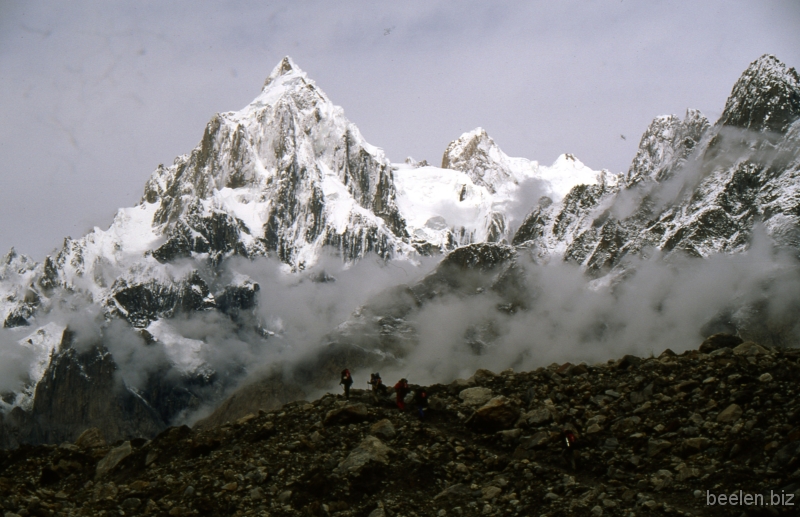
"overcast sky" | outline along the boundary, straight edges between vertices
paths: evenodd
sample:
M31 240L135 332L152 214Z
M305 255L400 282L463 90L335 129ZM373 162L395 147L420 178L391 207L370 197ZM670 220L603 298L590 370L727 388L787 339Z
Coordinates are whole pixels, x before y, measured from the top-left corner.
M199 142L206 122L217 112L241 109L257 95L265 78L284 55L290 55L361 130L368 142L383 148L390 159L399 162L409 155L438 165L449 140L482 125L506 153L550 164L560 153L571 152L592 168L626 171L642 133L653 117L697 108L715 122L736 79L750 62L769 52L790 66L800 67L800 2L793 0L672 2L664 1L562 1L510 2L492 1L316 2L86 1L0 1L0 254L12 246L40 261L68 235L78 238L94 226L108 227L117 208L138 203L146 180L155 167L191 150Z

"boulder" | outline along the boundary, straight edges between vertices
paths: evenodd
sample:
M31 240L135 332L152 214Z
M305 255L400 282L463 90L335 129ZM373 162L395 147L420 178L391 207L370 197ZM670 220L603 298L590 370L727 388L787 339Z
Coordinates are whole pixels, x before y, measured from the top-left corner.
M373 436L367 436L338 466L336 470L342 473L349 474L357 473L370 462L386 465L389 463L389 454L393 451L377 438Z
M716 420L722 423L732 423L736 421L741 417L743 412L741 407L736 404L732 404L718 414Z
M459 397L464 404L471 406L481 406L487 403L493 396L492 390L482 387L474 387L472 388L467 388L459 393Z
M455 503L467 500L472 498L472 490L464 484L458 483L447 488L434 497L434 501L438 501L442 500Z
M769 353L769 351L763 347L752 341L747 341L733 348L733 351L735 355L753 356L758 355L764 355Z
M88 449L106 446L106 442L101 432L98 428L94 427L85 430L78 438L74 444L82 449Z
M384 419L377 422L370 427L370 433L378 437L387 440L393 439L396 435L396 431L394 426L389 419Z
M115 500L119 492L117 486L113 483L99 483L94 487L93 494L93 500L96 501L110 500L111 501Z
M796 468L800 460L800 441L789 443L777 451L768 465L769 470L778 471L792 468Z
M360 403L358 404L349 404L340 408L334 409L328 412L325 417L324 422L325 426L334 425L344 425L352 423L359 423L368 420L369 416L368 410L365 404Z
M633 416L631 417L626 417L622 419L617 422L612 426L612 430L619 433L628 434L632 433L638 426L641 422L641 418L637 416Z
M730 348L732 349L740 345L744 341L739 337L731 334L719 333L708 337L700 344L699 351L707 354L722 348Z
M625 355L615 363L615 367L620 370L626 370L637 367L642 362L641 358L631 355Z
M656 491L659 491L672 485L673 475L671 471L664 469L658 471L651 477L650 481Z
M683 441L684 446L700 451L706 449L711 443L710 439L703 437L695 437L687 439Z
M652 457L657 455L663 451L671 447L672 443L668 441L664 440L654 439L648 440L647 451L648 457Z
M527 449L531 449L545 445L550 442L551 438L552 438L550 433L545 431L541 431L529 437L524 437L521 441L521 445Z
M681 464L676 470L678 471L677 480L681 482L691 478L697 478L701 476L701 472L700 469L686 466L685 464Z
M128 440L120 446L110 450L103 459L98 462L96 469L96 478L101 478L112 469L133 452L132 446Z
M519 410L515 407L503 396L499 396L492 399L477 410L467 421L468 425L478 430L489 431L496 431L512 428L519 418L520 414Z
M516 443L519 439L522 433L522 429L516 428L514 429L505 430L497 432L497 436L504 442L509 443Z
M482 489L481 494L482 499L489 501L497 497L502 493L502 489L498 487L494 486L487 486Z
M547 423L553 419L553 415L550 409L546 407L535 409L528 412L524 415L524 420L532 425L537 426Z
M485 369L478 369L473 376L468 379L469 384L480 384L485 383L494 379L498 375L493 372L489 370Z

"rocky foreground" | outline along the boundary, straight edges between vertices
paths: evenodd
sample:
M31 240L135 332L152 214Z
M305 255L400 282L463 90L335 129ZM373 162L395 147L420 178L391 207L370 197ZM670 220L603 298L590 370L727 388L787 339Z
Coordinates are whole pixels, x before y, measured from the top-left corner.
M185 427L169 428L153 439L106 444L99 429L87 430L77 442L0 451L0 501L6 517L68 515L307 515L319 516L604 515L795 515L800 489L800 404L797 397L800 374L800 350L765 348L732 336L718 335L707 339L698 350L643 359L630 356L600 365L555 365L526 373L478 371L471 379L430 387L430 408L422 421L415 412L371 404L366 392L355 390L350 402L329 394L313 402L300 401L201 432ZM580 437L576 470L563 457L560 436L563 428L574 428Z

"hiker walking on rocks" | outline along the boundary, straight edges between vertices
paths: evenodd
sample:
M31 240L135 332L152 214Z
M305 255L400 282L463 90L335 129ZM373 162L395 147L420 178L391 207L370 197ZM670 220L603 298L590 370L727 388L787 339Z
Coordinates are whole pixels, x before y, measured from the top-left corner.
M383 384L379 373L374 373L370 375L370 379L368 382L371 388L372 400L374 405L379 405L381 398L387 394L387 387Z
M422 419L425 414L424 412L428 405L428 394L426 388L421 387L415 391L413 402L417 409L419 418Z
M404 398L410 391L407 380L403 378L394 385L396 396L396 402L398 407L401 411L405 411L405 405Z
M578 450L579 446L576 434L570 428L564 428L561 434L562 451L561 456L572 470L577 470L577 466Z
M344 390L345 398L349 400L350 388L353 383L354 382L350 373L349 369L344 369L341 374L341 379L339 384L344 386Z

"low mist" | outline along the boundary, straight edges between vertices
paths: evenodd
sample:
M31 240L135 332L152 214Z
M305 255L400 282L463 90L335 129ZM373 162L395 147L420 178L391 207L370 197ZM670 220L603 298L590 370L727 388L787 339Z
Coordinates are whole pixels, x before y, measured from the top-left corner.
M795 345L799 329L794 316L800 307L800 264L792 253L775 249L760 227L756 229L751 249L739 254L720 254L703 259L674 254L666 257L654 250L647 258L631 257L624 264L624 271L590 282L580 267L557 260L543 265L527 260L523 251L517 264L523 268L528 299L526 309L509 315L497 309L504 299L491 291L466 297L447 296L435 301L414 316L413 322L419 333L419 344L390 377L405 377L417 383L448 382L457 377L468 378L478 367L498 371L508 368L523 371L555 363L603 362L630 354L641 356L657 355L669 348L677 353L696 348L707 335L720 331L737 332L745 339L758 339L765 345ZM489 337L478 348L474 344L475 334Z

